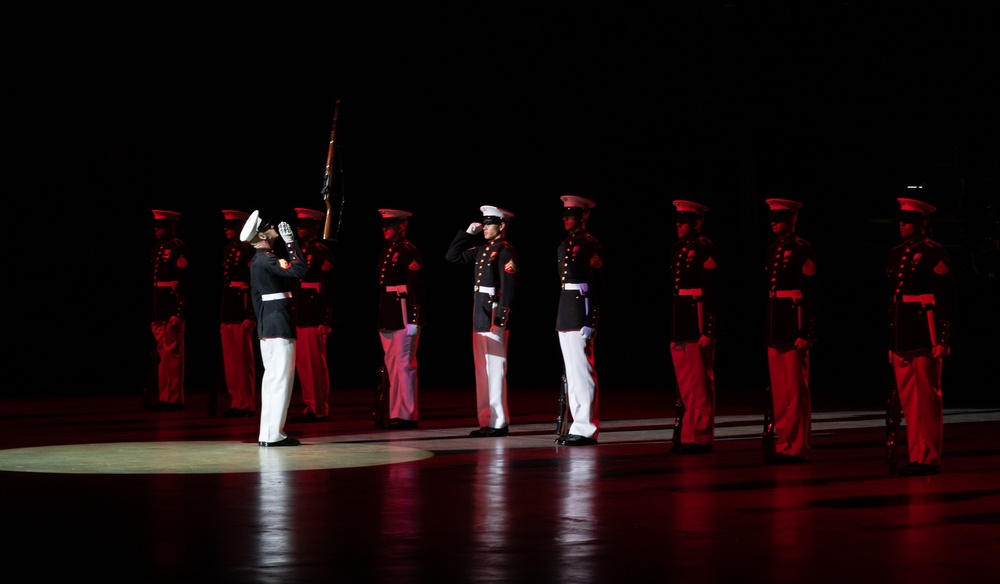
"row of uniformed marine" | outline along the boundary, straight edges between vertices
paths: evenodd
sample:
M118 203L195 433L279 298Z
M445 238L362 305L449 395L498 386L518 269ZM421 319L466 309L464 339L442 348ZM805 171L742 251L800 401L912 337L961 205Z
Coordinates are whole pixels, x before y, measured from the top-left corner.
M890 356L906 420L910 463L901 472L908 474L939 473L943 416L940 380L956 299L948 252L927 236L927 222L936 208L915 198L899 198L901 244L890 251L887 270L890 329ZM767 249L765 267L768 279L765 339L773 405L774 453L766 460L773 464L804 463L810 458L809 356L816 330L817 262L813 246L795 232L801 203L786 199L767 199L775 241ZM672 451L681 454L705 453L713 450L715 405L714 360L718 314L717 270L720 252L702 230L708 207L692 201L676 200L677 242L671 246L673 313L669 347L678 387L678 417ZM469 434L475 437L501 437L509 434L506 381L508 326L518 287L519 256L505 235L513 212L484 204L482 219L457 232L445 256L449 262L473 265L473 348L479 428ZM585 227L594 202L571 194L562 197L566 238L556 251L561 290L556 322L565 370L571 428L556 442L569 446L597 444L600 425L594 346L605 282L603 246ZM380 256L380 297L377 323L389 379L389 417L385 429L410 429L419 427L417 349L424 316L424 255L405 235L411 212L381 208L385 245ZM154 333L159 345L162 403L182 403L183 349L183 275L187 251L174 232L179 214L154 210L158 242L154 250ZM325 340L333 314L329 301L319 301L320 291L333 292L333 266L329 251L315 235L324 215L316 210L297 209L309 270L285 301L310 296L318 309L296 309L301 350L295 350L298 369L325 371ZM329 373L320 373L318 385L303 385L307 419L328 419ZM226 299L247 291L234 274L242 270L245 240L233 239L226 252ZM243 350L249 342L247 322L254 318L244 297L242 314L223 318L223 337ZM225 210L228 233L247 214ZM232 387L233 411L253 413L243 400ZM227 379L246 379L248 374L235 372L227 355Z

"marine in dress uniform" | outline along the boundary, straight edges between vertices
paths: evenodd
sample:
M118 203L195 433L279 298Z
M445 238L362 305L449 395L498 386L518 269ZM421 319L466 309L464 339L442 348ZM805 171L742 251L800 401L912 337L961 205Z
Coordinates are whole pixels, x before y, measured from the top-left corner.
M795 232L800 203L792 200L771 198L765 201L770 210L770 221L776 240L766 251L767 299L765 337L774 416L774 438L775 452L765 460L771 464L790 464L807 462L810 456L811 406L809 380L810 351L814 341L816 327L817 287L817 273L816 256L812 245Z
M250 214L236 210L223 210L224 230L227 241L223 254L223 275L220 314L220 333L226 386L230 399L230 408L221 415L225 417L250 417L256 415L255 388L256 380L253 335L256 324L250 292L250 264L255 253L253 246L239 238L240 232Z
M151 328L156 345L158 360L158 403L153 406L156 411L184 410L185 356L185 325L187 312L186 299L189 269L189 250L185 243L176 236L176 229L181 216L179 212L164 210L153 210L155 241L151 256L153 294Z
M421 329L426 320L424 307L425 289L425 258L416 246L405 237L411 212L397 209L379 209L385 245L380 253L379 280L379 305L376 324L384 354L384 361L389 381L389 418L382 427L389 430L412 429L418 427L419 414L418 399L418 368L417 353Z
M269 224L261 220L258 211L253 211L242 228L240 239L253 245L255 252L251 265L251 294L257 322L257 329L264 370L261 387L261 416L258 442L259 446L297 446L301 442L284 434L284 429L295 376L296 324L293 295L299 280L308 274L305 258L289 224L285 222L279 223L277 231ZM287 259L275 253L274 248L279 232L287 253Z
M297 327L296 354L296 370L300 384L305 408L303 412L290 418L292 422L323 422L329 419L330 380L327 347L327 339L334 322L334 305L335 277L333 252L318 236L320 227L325 218L325 212L304 208L296 208L297 220L297 233L308 267L308 273L302 280L295 296L295 304Z
M507 399L507 348L511 310L517 296L519 259L515 248L505 237L505 231L514 213L491 205L479 207L483 214L481 222L473 222L467 229L458 231L446 252L446 261L474 265L473 310L473 351L475 368L478 418L480 429L469 432L471 437L500 437L509 435L509 413ZM481 232L486 242L477 246L472 240Z
M714 357L716 345L717 309L717 277L719 251L713 242L701 233L705 214L709 209L705 205L685 200L675 200L676 222L679 240L671 246L670 255L672 278L672 320L670 342L670 352L675 372L678 391L683 407L680 436L671 448L672 452L680 454L695 454L711 452L714 447L714 424L715 404Z
M949 343L957 296L949 255L941 245L929 238L926 230L930 215L937 210L933 205L911 198L899 198L901 243L888 253L887 274L890 325L889 351L906 427L909 461L899 472L905 475L926 475L939 473L942 453L943 405L941 382L943 360L950 352Z
M600 427L598 383L594 360L594 345L598 327L605 280L603 246L585 227L595 202L572 194L560 197L564 205L563 223L568 236L557 248L557 265L560 282L560 290L556 326L566 375L569 409L572 420L567 436L556 439L558 445L576 446L597 444Z

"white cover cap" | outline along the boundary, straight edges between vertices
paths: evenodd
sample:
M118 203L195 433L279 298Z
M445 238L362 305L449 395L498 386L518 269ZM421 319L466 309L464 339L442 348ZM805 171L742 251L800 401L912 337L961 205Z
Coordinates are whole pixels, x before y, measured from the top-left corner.
M240 236L240 239L245 242L250 242L256 238L261 221L258 210L254 210L250 215L243 226Z
M695 202L684 200L676 200L672 202L676 208L677 212L695 213L701 216L710 209L706 206Z
M489 205L480 206L480 209L483 214L484 219L490 217L500 218L500 220L506 222L515 215L513 213L504 209Z

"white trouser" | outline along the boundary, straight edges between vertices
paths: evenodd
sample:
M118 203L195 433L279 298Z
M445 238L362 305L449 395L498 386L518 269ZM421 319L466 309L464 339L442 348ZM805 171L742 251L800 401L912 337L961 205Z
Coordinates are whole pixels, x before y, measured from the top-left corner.
M773 404L775 441L775 452L792 456L809 459L811 451L810 441L811 427L811 403L809 383L809 349L792 349L779 350L773 347L768 347L767 352Z
M597 439L599 432L598 386L594 360L593 338L585 339L579 330L574 331L559 331L558 336L564 363L567 382L567 391L572 422L568 433Z
M227 389L230 396L230 408L247 411L255 411L255 386L256 382L255 363L255 358L252 339L253 335L253 325L242 323L221 323L220 331L225 379Z
M506 328L494 327L494 332L473 332L473 349L475 366L478 421L481 427L501 428L509 425L507 401L507 383L506 379L507 361L507 348L508 332Z
M711 447L714 443L714 424L715 402L714 364L715 340L705 347L701 347L697 341L670 342L669 346L677 383L677 387L684 409L681 425L681 434L679 438L682 444L694 444Z
M330 381L327 350L327 333L319 333L320 326L296 327L296 371L301 385L302 397L307 410L318 416L329 416Z
M295 368L295 339L279 338L266 338L260 340L260 345L264 370L261 386L261 416L259 442L276 442L288 437L283 431L294 382Z
M904 414L903 419L906 427L909 458L910 462L932 465L941 465L943 424L943 401L941 387L943 359L932 357L930 350L901 353L892 353L892 362L901 404Z
M167 403L184 404L185 346L185 319L175 319L161 322L151 322L152 333L155 339L159 359L158 372L159 401Z
M389 391L389 417L412 421L418 421L418 382L417 353L419 334L419 327L417 334L412 336L406 335L406 329L392 330L380 330L379 334L384 354L384 360L390 384Z

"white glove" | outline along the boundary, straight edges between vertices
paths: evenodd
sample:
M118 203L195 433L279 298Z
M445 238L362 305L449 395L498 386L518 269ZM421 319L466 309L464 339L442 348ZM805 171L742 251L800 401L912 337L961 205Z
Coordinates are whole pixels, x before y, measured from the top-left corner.
M406 327L406 335L411 337L416 335L418 331L418 325L416 324L407 324Z
M294 235L292 230L290 226L287 222L281 222L278 226L278 231L282 238L286 243L290 243L294 241Z
M584 326L581 330L581 336L585 339L591 339L596 332L595 328Z
M472 222L469 226L466 231L469 234L474 235L480 233L483 229L483 224L476 222Z

